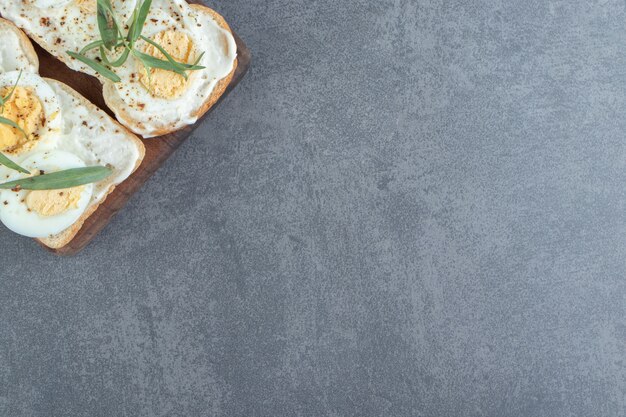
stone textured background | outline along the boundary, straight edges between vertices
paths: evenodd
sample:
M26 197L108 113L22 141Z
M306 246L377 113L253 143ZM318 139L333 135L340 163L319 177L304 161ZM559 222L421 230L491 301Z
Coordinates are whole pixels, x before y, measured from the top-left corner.
M248 77L85 252L72 259L59 259L2 229L0 249L0 416L565 416L625 416L626 410L626 2L622 0L485 1L449 0L221 0L210 4L225 15L254 52L254 64Z

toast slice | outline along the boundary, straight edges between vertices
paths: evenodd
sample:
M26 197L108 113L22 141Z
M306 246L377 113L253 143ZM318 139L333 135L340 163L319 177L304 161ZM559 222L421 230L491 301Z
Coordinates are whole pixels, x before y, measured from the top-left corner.
M128 131L120 124L77 92L70 87L59 81L45 78L46 82L50 85L60 97L63 102L71 101L79 106L86 108L91 117L90 122L97 123L99 128L108 131L116 131L123 135L122 139L127 147L132 147L136 152L137 158L133 167L130 173L125 173L126 177L134 172L140 165L145 155L145 147L142 141L136 136ZM86 219L90 217L121 181L117 182L109 179L105 179L97 185L104 188L104 195L98 200L92 199L84 214L71 226L59 234L46 238L36 239L42 244L52 249L58 249L63 247L70 243L82 227ZM101 161L103 165L108 161Z
M112 98L115 88L113 83L105 81L103 89L103 96L107 105L114 113L119 121L131 130L146 137L156 137L165 135L180 130L183 126L171 125L145 133L145 128L142 122L133 119L129 113L125 111L123 107L118 105ZM232 80L238 66L238 60L235 59L231 72L217 83L213 89L209 97L192 113L191 117L196 120L200 119L211 107L217 103ZM198 4L190 4L190 7L201 13L210 17L223 29L229 32L232 37L233 33L227 22L220 14L206 6Z

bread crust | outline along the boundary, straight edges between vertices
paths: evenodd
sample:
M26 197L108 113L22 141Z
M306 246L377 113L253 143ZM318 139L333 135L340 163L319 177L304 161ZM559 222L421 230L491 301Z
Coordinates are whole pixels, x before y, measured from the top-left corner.
M238 60L236 57L231 72L217 83L207 100L192 114L192 117L199 119L222 97L233 78L238 66ZM103 89L103 96L108 107L115 113L117 118L125 124L131 131L138 132L144 124L131 118L125 110L115 107L109 98L108 84L104 84ZM205 13L211 16L221 28L227 30L232 36L233 33L225 18L214 10L206 6L198 4L189 4L190 7L201 13ZM166 135L182 129L172 126L161 129L152 131L149 136L156 137Z
M0 17L0 25L4 25L14 32L18 37L20 41L20 47L26 56L31 65L35 66L35 72L38 73L39 69L39 60L35 50L30 40L22 30L17 27L14 23L10 21Z
M52 249L58 249L63 247L70 243L82 227L84 223L97 209L106 199L109 194L116 188L116 185L111 185L106 194L97 204L91 204L79 219L67 229L60 233L51 237L36 239L40 243ZM94 105L73 89L60 81L44 78L49 83L54 84L78 100L91 111L95 113L105 113L100 109ZM142 141L135 135L130 132L116 120L106 115L112 121L121 128L122 131L127 133L127 137L135 143L139 151L140 155L135 164L133 172L139 167L145 155L145 147Z

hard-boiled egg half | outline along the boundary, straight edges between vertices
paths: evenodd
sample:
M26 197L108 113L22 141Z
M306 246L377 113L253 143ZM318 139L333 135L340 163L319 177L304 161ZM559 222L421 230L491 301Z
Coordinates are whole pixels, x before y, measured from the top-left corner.
M25 190L0 190L0 220L8 228L17 233L28 237L41 238L52 236L62 232L73 224L83 215L90 203L94 188L93 183L68 189L31 191ZM56 172L68 169L86 167L85 162L74 154L63 151L53 150L32 155L21 162L21 166L35 175L39 174ZM31 176L15 172L6 179L10 181Z
M63 128L63 120L61 106L56 94L47 82L34 73L13 71L0 75L0 96L8 99L0 109L0 116L15 123L20 128L0 123L0 151L11 154L19 154L32 149L36 147L40 141L44 141L59 135Z

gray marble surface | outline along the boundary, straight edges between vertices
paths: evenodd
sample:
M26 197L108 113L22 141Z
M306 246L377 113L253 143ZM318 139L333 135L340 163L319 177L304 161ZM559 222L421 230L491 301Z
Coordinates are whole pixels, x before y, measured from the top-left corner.
M380 0L222 0L210 4L223 13L254 52L254 66L242 84L84 252L75 258L60 259L44 252L31 241L0 231L0 416L391 416L625 416L626 408L626 3L622 0L554 1Z

